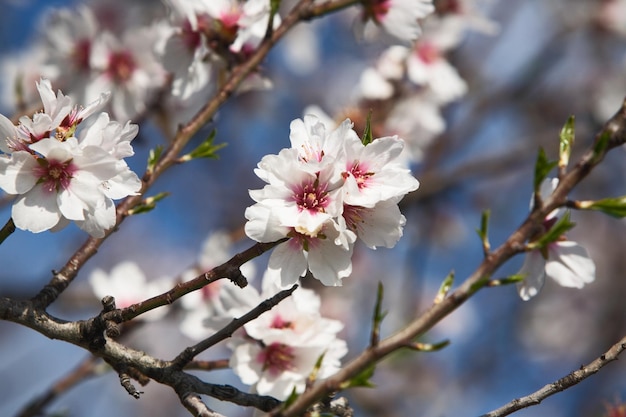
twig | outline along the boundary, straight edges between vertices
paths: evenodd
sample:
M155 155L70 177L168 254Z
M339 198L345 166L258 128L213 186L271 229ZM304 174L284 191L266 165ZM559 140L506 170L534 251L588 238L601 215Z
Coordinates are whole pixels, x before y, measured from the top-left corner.
M0 230L0 244L2 244L16 229L16 227L12 218L9 218L9 219L5 225Z
M573 386L599 371L603 367L609 363L618 359L618 357L626 348L626 337L624 337L607 351L602 355L587 365L580 366L581 368L554 382L546 385L538 391L523 397L513 400L507 404L495 410L480 416L483 417L500 417L509 415L518 410L539 404L546 398Z
M248 283L241 274L239 267L250 260L255 258L266 252L287 239L283 239L275 242L265 243L257 243L249 248L235 255L228 261L186 282L177 284L175 287L166 292L130 306L123 309L103 313L103 320L107 321L109 320L119 323L131 320L141 314L161 306L169 305L183 296L189 293L200 289L209 284L221 279L228 278L242 288Z
M200 342L193 346L187 348L172 361L172 366L178 369L182 369L187 366L192 359L200 353L208 349L223 340L231 336L238 329L247 323L255 319L265 312L271 309L294 292L298 286L297 284L288 289L282 291L270 298L263 301L256 307L241 317L233 319L230 323L210 337Z

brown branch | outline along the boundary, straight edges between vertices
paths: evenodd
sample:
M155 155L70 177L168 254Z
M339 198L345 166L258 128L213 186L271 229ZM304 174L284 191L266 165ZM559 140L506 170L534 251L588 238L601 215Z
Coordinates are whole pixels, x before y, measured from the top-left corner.
M493 274L501 265L515 255L523 251L524 243L533 235L544 219L551 211L566 204L568 194L601 161L609 150L626 143L626 99L620 109L603 127L596 135L593 146L583 155L579 161L562 180L552 195L544 201L542 206L536 207L518 229L499 247L486 257L474 272L458 288L439 303L433 304L407 326L395 334L379 342L378 346L371 346L354 359L333 376L307 390L285 409L276 409L270 415L275 417L300 416L312 405L331 394L340 390L343 383L350 380L391 353L403 348L414 339L428 331L442 319L461 305L477 291L486 285Z
M506 416L521 409L540 404L545 399L555 394L563 391L575 385L599 371L603 367L609 363L618 359L618 357L626 348L626 337L624 337L603 354L587 365L580 366L581 368L554 382L546 385L538 391L523 397L513 400L507 404L480 417L499 417Z
M182 352L173 360L172 365L179 369L185 368L195 356L227 338L231 337L233 333L247 323L253 320L274 307L283 300L291 295L299 285L295 284L290 289L284 290L260 303L259 305L239 318L233 319L230 323L214 334L193 346L189 347Z
M197 360L191 361L185 366L184 370L196 370L209 371L227 369L229 368L229 359L222 359L218 360L214 360L208 361Z
M200 289L209 284L221 279L227 278L240 287L246 287L247 281L240 271L240 266L268 251L287 239L283 239L275 242L263 243L257 243L249 248L235 255L228 261L186 282L177 284L174 288L166 292L125 308L108 312L103 312L102 317L104 321L113 321L119 323L129 321L143 313L162 306L169 305L183 296L189 293Z

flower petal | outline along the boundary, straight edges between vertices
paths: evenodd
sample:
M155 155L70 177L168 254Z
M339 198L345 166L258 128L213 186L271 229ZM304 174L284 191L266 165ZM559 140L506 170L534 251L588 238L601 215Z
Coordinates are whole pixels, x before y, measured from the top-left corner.
M545 281L545 267L546 263L542 255L539 251L533 251L528 253L527 253L522 267L518 273L525 275L525 279L517 284L518 293L525 302L539 293Z
M594 281L595 277L595 264L590 258L586 249L575 242L569 241L560 241L551 245L549 249L549 258L546 267L546 274L562 286L566 287L581 288L586 284Z
M41 185L37 185L28 192L17 199L12 208L12 217L16 226L20 229L38 233L49 229L53 227L59 222L61 215L57 207L56 198L57 194L48 192Z

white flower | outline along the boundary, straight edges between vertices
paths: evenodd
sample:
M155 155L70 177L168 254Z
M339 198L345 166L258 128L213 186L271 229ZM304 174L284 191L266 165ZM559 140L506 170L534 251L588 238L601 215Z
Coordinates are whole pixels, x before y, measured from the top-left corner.
M85 89L91 77L90 57L92 45L100 30L96 17L91 9L84 5L78 5L77 10L63 9L55 10L50 15L44 33L44 40L47 50L47 66L55 69L55 84L59 85L66 90L72 92L72 96L81 102L85 100Z
M262 395L271 395L282 400L286 399L294 389L300 393L304 390L307 379L319 358L324 356L317 374L318 379L323 379L335 373L340 368L340 359L348 352L344 340L337 339L336 335L343 327L342 323L322 317L319 312L320 306L319 297L310 290L298 288L294 293L271 310L244 326L248 338L236 340L232 345L234 351L230 361L230 366L243 382L254 386L256 392ZM271 281L267 276L264 280L263 299L272 295L278 290L271 285Z
M250 195L257 203L247 209L245 215L248 220L245 226L246 235L260 242L272 242L286 237L291 239L277 246L271 255L268 266L268 275L283 287L290 286L309 271L325 285L339 286L352 270L351 258L354 242L359 235L369 247L383 246L392 247L400 238L405 221L396 205L404 195L418 188L419 183L398 160L404 142L395 136L376 139L365 146L352 128L351 120L346 120L333 130L313 115L307 115L302 119L292 121L290 137L292 148L281 150L278 155L266 155L259 163L255 173L268 184L262 190L251 190Z
M171 284L170 280L164 278L147 281L144 273L134 262L126 261L115 265L108 274L101 269L96 269L90 274L89 281L95 295L100 299L106 296L114 296L117 308L124 308L160 294L171 288ZM156 320L164 316L168 310L161 307L150 311L140 316L147 320Z
M373 207L379 202L403 196L419 187L419 182L411 174L409 170L397 162L404 145L404 141L395 136L375 139L366 146L359 139L345 140L344 147L346 151L345 160L345 170L341 173L344 179L343 194L343 203L353 206Z
M83 130L79 140L74 134L80 123L103 105L108 98L108 94L101 94L99 99L82 110L73 106L71 99L60 92L53 94L49 81L43 80L37 85L44 105L44 112L35 114L32 120L23 116L16 128L5 116L0 117L0 149L6 153L0 157L0 187L10 194L19 194L12 208L12 217L18 228L36 233L54 228L59 229L71 221L95 237L102 237L116 222L113 200L137 193L142 183L121 158L132 155L132 149L129 143L138 131L127 124L124 128L115 122L110 122L107 115L103 113L90 128Z
M211 59L213 54L207 45L206 37L202 35L197 22L196 14L193 12L194 19L193 23L185 17L175 16L172 20L171 25L165 25L161 31L161 38L156 47L156 51L165 69L173 74L172 87L172 94L184 100L188 99L194 94L206 88L212 80L212 75L214 71Z
M518 291L521 298L526 301L538 294L544 283L547 275L563 287L581 288L586 284L595 281L595 265L584 248L575 242L568 241L561 237L561 239L548 244L545 248L531 251L526 254L522 267L518 273L524 276L524 280L517 284ZM540 186L540 194L543 199L547 199L558 185L558 178L546 178ZM557 209L549 213L544 222L546 231L555 223L562 209ZM534 198L530 200L532 206Z
M313 276L327 286L340 286L342 279L350 275L352 268L351 260L353 244L356 237L354 233L338 225L333 219L329 219L320 225L314 236L302 233L280 225L280 216L271 205L257 203L247 209L245 214L248 221L245 226L247 235L258 241L270 242L289 236L290 240L279 245L274 249L269 259L268 272L270 278L280 283L280 287L288 287L292 285L310 269Z
M390 248L394 247L403 234L403 228L406 223L406 218L402 215L398 206L398 198L379 202L373 207L369 208L356 206L344 205L343 216L348 228L354 232L369 248L374 249L379 246Z
M524 263L518 274L525 274L524 280L518 284L518 291L521 298L526 301L538 294L544 283L546 276L553 279L561 286L575 288L581 288L586 284L593 282L595 278L595 265L585 248L573 241L558 241L547 245L547 259L542 252L537 250L526 254Z
M154 46L159 38L158 26L127 30L120 40L110 32L103 32L93 43L90 58L90 65L97 74L88 85L86 91L87 100L91 100L98 96L101 91L112 91L111 103L112 113L116 119L126 121L143 113L156 92L165 82L165 72L156 58L154 51Z
M209 336L226 325L234 318L244 314L257 305L262 301L259 294L251 284L241 289L227 280L221 279L183 297L181 301L185 312L184 318L180 324L181 332L192 339L202 339ZM233 242L229 234L223 231L215 231L205 240L196 266L183 274L183 280L190 279L227 261L233 255ZM254 264L248 262L241 267L242 274L249 280L254 276L255 271Z
M364 12L363 19L365 23L364 31L366 36L377 25L381 26L387 33L402 41L409 42L415 41L421 35L421 29L419 23L419 19L423 19L435 10L431 0L367 0L364 5Z

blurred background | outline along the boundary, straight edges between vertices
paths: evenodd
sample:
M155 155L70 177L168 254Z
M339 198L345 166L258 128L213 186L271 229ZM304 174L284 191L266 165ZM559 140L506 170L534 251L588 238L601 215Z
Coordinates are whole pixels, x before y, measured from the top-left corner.
M262 75L274 85L271 89L241 93L230 100L191 145L197 145L215 127L217 143L226 142L217 160L197 160L172 168L148 193L171 192L151 213L129 218L85 266L74 283L51 308L52 315L69 320L90 318L99 311L99 302L88 282L89 275L97 268L108 271L124 260L136 261L149 280L176 277L197 262L204 240L219 229L241 237L245 208L253 203L247 191L263 186L253 171L261 157L289 146L289 123L315 104L338 122L349 115L359 133L370 108L376 137L400 132L411 144L410 166L422 185L400 204L407 221L403 238L394 249L356 247L352 274L340 288L320 288L310 279L304 283L321 293L324 315L344 321L342 336L350 346L346 361L366 347L378 280L385 288L383 334L391 334L430 305L444 277L453 270L459 283L482 261L482 246L475 232L483 210L491 210L489 234L493 248L502 243L527 216L534 165L538 146L553 158L557 156L559 131L570 115L576 116L576 139L572 162L590 145L595 131L618 109L626 93L626 1L571 1L494 0L478 2L437 1L438 17L457 13L462 29L451 42L438 39L439 23L423 22L424 37L440 48L437 56L445 58L459 77L441 80L443 99L432 99L436 85L417 84L408 77L386 81L394 91L389 95L370 91L364 72L369 68L382 74L380 57L391 44L383 36L364 40L356 28L360 11L349 9L298 27L275 48L263 65ZM597 268L595 281L581 290L564 288L548 280L539 295L525 303L511 286L484 289L420 339L432 343L449 340L450 346L433 353L402 352L390 356L376 368L375 389L358 388L345 393L358 416L477 416L534 391L595 359L626 334L626 223L602 214L573 212L571 217L578 226L567 235L587 248ZM17 416L34 399L88 358L82 349L47 338L12 323L0 322L0 416ZM1 113L11 118L30 108L28 100L16 101L15 86L28 75L47 73L37 56L47 36L54 36L49 21L53 8L77 8L78 1L0 1ZM72 224L60 232L35 235L18 230L0 247L0 295L26 299L36 294L88 236ZM46 408L47 415L81 416L150 415L188 416L170 389L149 383L140 401L121 390L117 376L103 371L64 393ZM516 415L564 417L604 416L607 407L626 401L626 367L623 360L610 364L584 382ZM168 360L194 341L179 333L181 310L175 306L165 318L144 324L127 336L129 345ZM626 153L618 148L569 197L584 200L626 195ZM171 138L172 125L151 113L131 119L140 124L139 137L133 142L136 155L126 160L135 172L143 174L149 150ZM119 25L150 24L167 14L161 2L86 2L94 9L107 9ZM246 389L229 370L198 374L209 382L231 384ZM252 413L207 398L209 406L230 416ZM518 272L523 260L519 256L500 269L499 278ZM207 359L227 359L229 350L221 347L205 353ZM0 220L10 218L10 201L4 197ZM253 244L245 239L234 242L233 253ZM254 261L260 276L267 261L267 254ZM177 113L181 124L198 106ZM285 11L293 2L283 1Z

